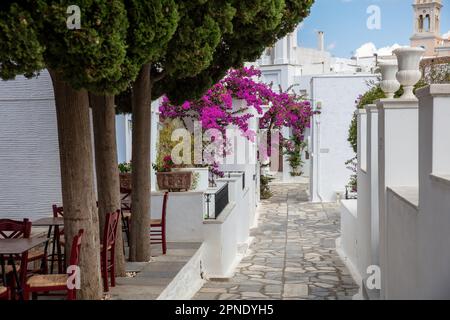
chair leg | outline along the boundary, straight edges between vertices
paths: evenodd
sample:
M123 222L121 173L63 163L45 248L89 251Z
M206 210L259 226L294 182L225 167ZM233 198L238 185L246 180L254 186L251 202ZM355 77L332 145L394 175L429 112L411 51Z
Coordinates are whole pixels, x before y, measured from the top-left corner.
M67 300L76 300L75 290L68 290L67 293Z
M23 296L24 300L29 300L30 296L30 291L28 286L25 286L24 290L23 291Z
M102 254L102 274L104 289L105 293L109 291L108 278L108 261L107 256L106 254Z
M166 233L165 226L162 226L162 247L163 255L166 255L167 249L166 237Z
M111 283L111 287L115 287L115 248L112 248L111 253L110 260L111 258L111 268L110 273Z

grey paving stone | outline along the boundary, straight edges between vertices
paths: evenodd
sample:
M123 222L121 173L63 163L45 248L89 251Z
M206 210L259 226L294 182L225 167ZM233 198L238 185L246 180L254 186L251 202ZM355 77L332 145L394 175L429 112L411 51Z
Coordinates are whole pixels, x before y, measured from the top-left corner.
M276 183L271 186L274 196L268 200L264 200L259 208L260 212L259 227L251 231L254 240L246 256L237 268L235 276L227 282L220 282L208 281L202 290L197 294L196 299L245 300L275 299L303 300L307 299L316 300L350 300L358 291L358 287L354 282L345 266L335 251L336 238L340 236L340 223L339 206L333 203L317 204L308 203L307 185L297 184L282 184Z

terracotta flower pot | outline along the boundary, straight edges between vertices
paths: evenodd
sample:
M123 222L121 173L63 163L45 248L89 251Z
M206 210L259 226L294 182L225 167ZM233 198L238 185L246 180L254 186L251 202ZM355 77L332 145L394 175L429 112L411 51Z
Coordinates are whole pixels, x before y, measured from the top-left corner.
M129 191L128 192L132 190L132 174L130 173L121 173L119 174L120 182L120 186L121 192L126 193L125 191Z
M156 172L158 186L160 190L167 190L171 192L179 192L183 190L188 191L191 187L193 178L193 174L191 171L179 172Z

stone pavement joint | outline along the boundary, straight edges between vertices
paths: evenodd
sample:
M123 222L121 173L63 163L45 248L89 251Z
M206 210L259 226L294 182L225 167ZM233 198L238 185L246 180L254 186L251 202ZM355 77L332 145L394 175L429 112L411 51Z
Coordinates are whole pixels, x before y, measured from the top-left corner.
M260 213L260 219L258 228L252 230L253 242L246 255L239 265L233 278L225 282L208 281L196 295L194 299L201 300L257 300L270 299L277 300L281 299L316 300L348 300L358 292L358 287L336 252L335 247L335 240L340 236L340 218L338 204L320 204L308 202L307 189L307 184L275 184L271 186L274 195L271 199L262 201L261 205L258 209Z

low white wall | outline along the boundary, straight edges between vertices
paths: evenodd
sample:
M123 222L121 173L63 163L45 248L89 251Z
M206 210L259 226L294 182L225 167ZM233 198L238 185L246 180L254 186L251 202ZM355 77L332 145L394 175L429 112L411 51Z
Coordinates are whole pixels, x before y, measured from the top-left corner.
M386 233L381 235L387 239L386 268L382 271L385 278L384 298L389 300L398 299L413 299L418 296L420 289L417 285L417 268L418 264L417 255L417 229L418 207L407 199L407 192L402 188L396 188L395 190L388 188L386 198L387 207L386 210Z
M206 210L203 192L181 192L177 193L169 193L166 218L167 223L166 232L167 241L172 242L203 242L203 218ZM163 197L163 193L159 192L153 192L151 202L151 217L156 219L161 218Z
M171 242L203 242L204 250L202 257L202 265L206 277L215 278L226 278L232 275L237 264L242 257L242 247L247 248L249 241L250 217L248 207L248 198L249 188L242 190L242 174L235 174L231 173L230 178L216 179L217 187L208 189L207 193L213 193L228 182L229 198L229 204L216 219L206 219L207 211L206 194L202 192L189 192L169 193L167 212L167 240ZM159 218L161 214L163 197L163 192L153 192L152 196L151 209L152 218ZM214 201L214 195L211 195L211 205ZM215 211L214 207L210 205L210 210Z
M230 202L234 202L236 205L235 211L236 209L238 216L236 223L236 235L238 244L242 244L247 243L249 239L250 229L250 218L248 210L249 200L249 187L243 188L243 173L231 173L229 178L218 179L218 181L223 182L229 182L229 198Z
M231 277L238 262L239 257L238 255L237 234L236 226L238 222L238 215L236 209L236 204L233 202L226 207L217 220L205 220L203 233L205 241L205 249L204 260L205 274L207 278L226 278Z
M358 266L357 234L357 200L342 200L340 209L341 217L341 236L337 242L337 251L355 279L358 283L361 281L362 277L359 271Z
M159 296L156 300L188 300L193 298L197 292L203 285L205 281L202 277L203 269L202 262L204 258L205 245L203 244L194 255Z

